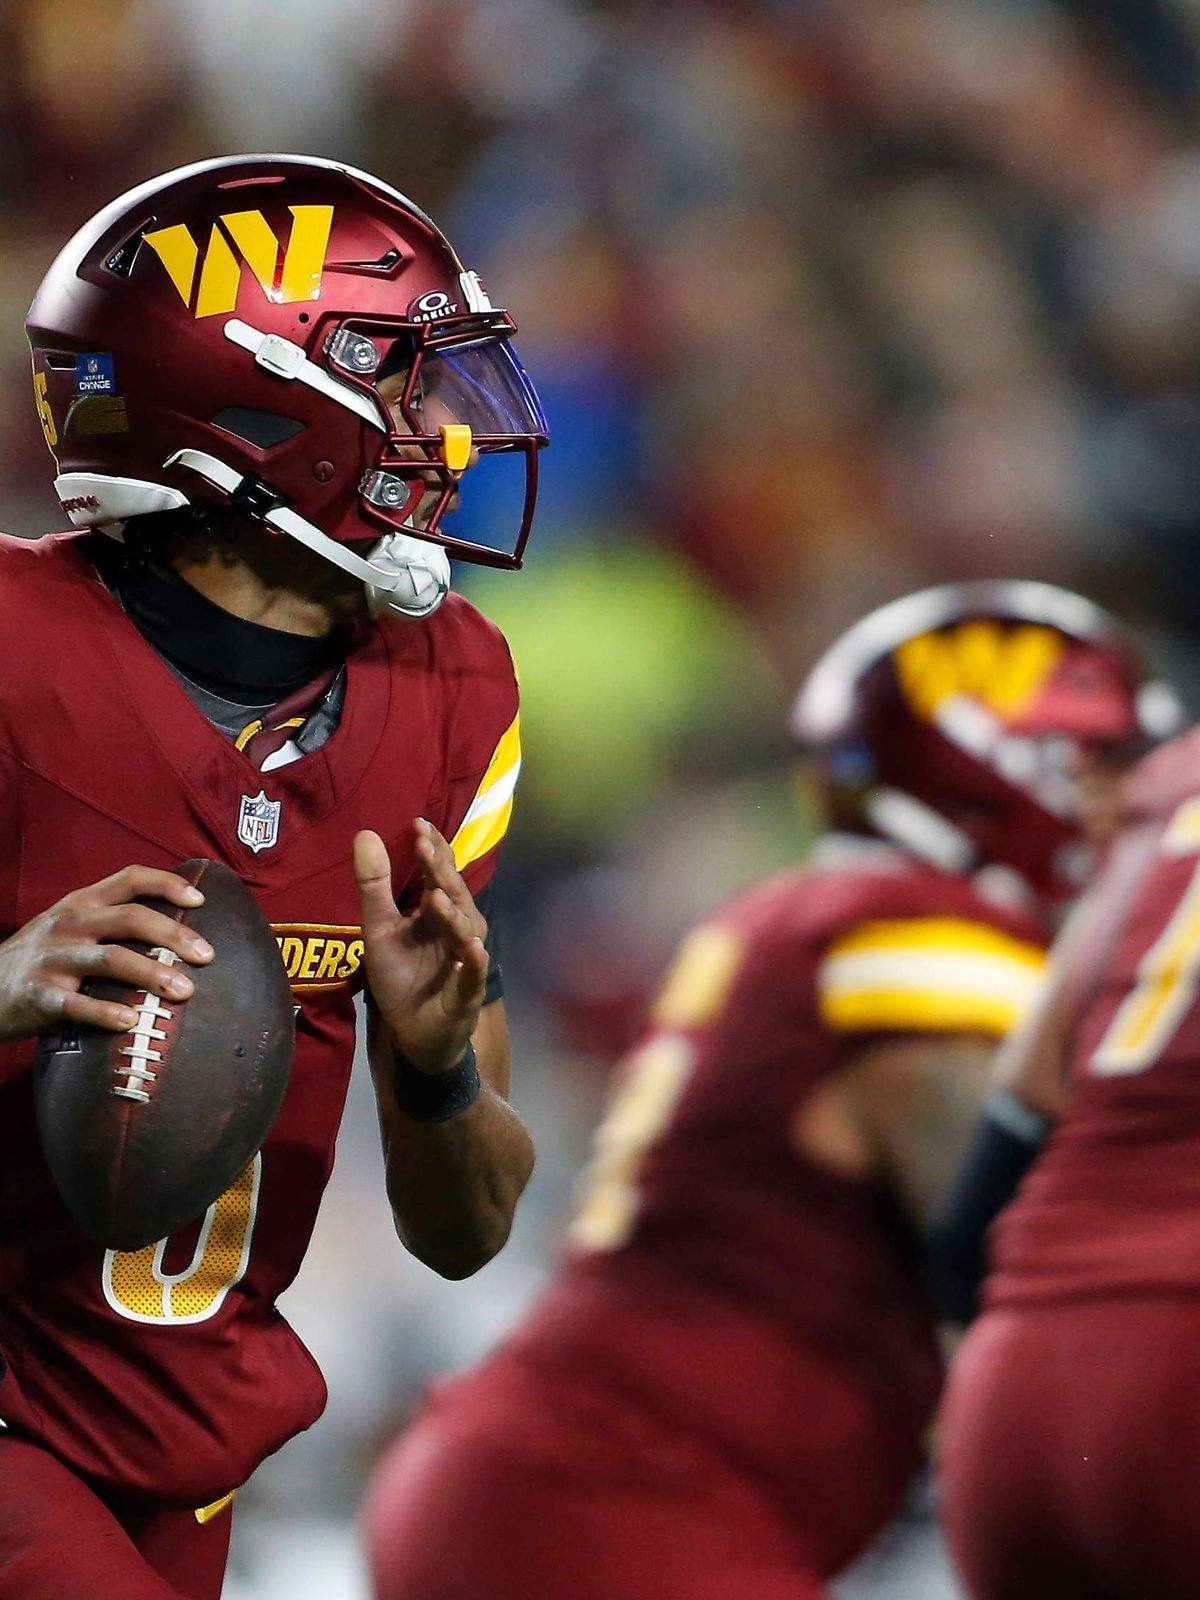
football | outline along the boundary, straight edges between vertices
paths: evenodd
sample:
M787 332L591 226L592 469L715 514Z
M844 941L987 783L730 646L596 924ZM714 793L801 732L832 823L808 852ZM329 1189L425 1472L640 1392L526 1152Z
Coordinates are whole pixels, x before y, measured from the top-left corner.
M112 1249L139 1249L200 1216L239 1176L258 1150L278 1113L287 1087L295 1040L293 1001L275 938L255 900L233 871L218 862L193 859L172 869L205 893L204 905L186 910L158 900L145 902L207 938L215 953L209 965L186 968L196 987L187 1001L167 1000L113 979L88 980L85 992L131 1006L139 1019L127 1034L70 1023L42 1037L35 1077L36 1112L44 1154L66 1206L82 1230ZM163 952L135 944L135 948L163 960Z

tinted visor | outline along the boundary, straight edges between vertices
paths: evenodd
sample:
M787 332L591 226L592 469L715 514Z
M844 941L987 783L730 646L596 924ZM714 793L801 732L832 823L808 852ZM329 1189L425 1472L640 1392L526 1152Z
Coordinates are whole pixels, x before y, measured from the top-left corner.
M468 425L484 449L489 440L501 441L508 436L545 438L548 429L539 399L515 351L507 340L490 337L467 343L429 349L423 353L412 407L420 413L430 401L460 424Z
M547 440L547 424L538 397L507 337L489 333L422 343L406 337L393 342L375 380L406 375L403 392L391 402L397 425L380 465L386 472L410 485L401 526L439 539L461 558L505 566L517 565L530 527L536 495L536 453ZM468 470L450 473L429 466L442 455L439 431L452 424L470 429L472 457ZM405 444L407 429L421 443Z

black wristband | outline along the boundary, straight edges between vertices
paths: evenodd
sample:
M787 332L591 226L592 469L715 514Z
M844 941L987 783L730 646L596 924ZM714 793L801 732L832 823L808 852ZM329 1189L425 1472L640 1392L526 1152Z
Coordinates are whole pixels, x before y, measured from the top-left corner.
M414 1121L441 1124L465 1110L478 1098L482 1086L474 1047L469 1041L460 1060L452 1070L434 1073L423 1072L398 1053L394 1053L393 1090L400 1109Z

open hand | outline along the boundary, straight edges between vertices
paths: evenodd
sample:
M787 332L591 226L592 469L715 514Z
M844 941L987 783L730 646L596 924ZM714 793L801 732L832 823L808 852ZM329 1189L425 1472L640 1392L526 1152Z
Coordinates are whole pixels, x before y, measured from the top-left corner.
M488 928L453 860L449 844L431 823L419 818L414 823L416 860L425 882L417 912L407 917L398 910L393 896L390 859L383 841L375 832L361 831L354 840L354 864L361 898L365 969L372 1000L387 1026L396 1050L420 1070L435 1073L456 1067L476 1027L485 994L489 958L484 943Z

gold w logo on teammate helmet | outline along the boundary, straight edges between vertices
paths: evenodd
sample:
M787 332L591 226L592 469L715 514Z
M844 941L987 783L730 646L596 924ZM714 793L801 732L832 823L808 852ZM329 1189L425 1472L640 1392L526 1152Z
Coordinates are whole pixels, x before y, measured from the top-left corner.
M319 298L333 216L332 205L296 205L289 207L293 220L286 250L260 211L246 211L222 215L213 224L202 263L198 244L187 226L180 224L143 234L144 242L159 256L184 304L192 308L195 291L194 315L197 319L235 310L244 265L249 267L268 299L275 303L288 303Z
M903 643L893 654L900 685L911 706L921 715L932 719L943 702L956 694L971 697L1004 719L1020 715L1048 683L1065 649L1065 639L1055 630L1033 624L1010 625L983 619L964 622L951 629L928 632Z

